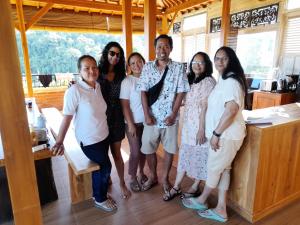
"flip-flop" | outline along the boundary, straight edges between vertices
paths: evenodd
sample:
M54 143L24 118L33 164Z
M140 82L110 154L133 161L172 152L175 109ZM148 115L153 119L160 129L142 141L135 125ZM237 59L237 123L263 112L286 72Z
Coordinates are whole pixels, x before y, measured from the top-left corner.
M182 199L182 204L187 208L199 210L207 210L207 208L208 208L206 204L204 204L197 202L196 198L186 198Z
M227 222L228 218L225 218L213 210L212 209L208 209L204 211L197 211L197 214L202 217L207 219L214 220L220 222Z
M141 189L142 191L146 191L150 189L158 184L158 181L149 180L143 184Z

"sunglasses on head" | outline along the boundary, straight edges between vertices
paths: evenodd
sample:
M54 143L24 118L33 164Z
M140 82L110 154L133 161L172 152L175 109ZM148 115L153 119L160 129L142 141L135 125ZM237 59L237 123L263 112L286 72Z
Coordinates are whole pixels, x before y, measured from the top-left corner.
M109 55L112 57L116 56L118 59L120 57L120 53L118 53L114 51L109 51Z

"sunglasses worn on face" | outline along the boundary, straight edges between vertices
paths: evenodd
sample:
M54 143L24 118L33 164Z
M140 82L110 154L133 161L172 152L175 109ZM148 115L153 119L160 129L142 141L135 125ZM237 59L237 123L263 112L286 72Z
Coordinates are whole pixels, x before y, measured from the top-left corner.
M205 65L205 62L203 61L192 61L192 65Z
M109 51L109 55L112 57L116 56L118 59L120 57L120 53L115 52L113 51Z

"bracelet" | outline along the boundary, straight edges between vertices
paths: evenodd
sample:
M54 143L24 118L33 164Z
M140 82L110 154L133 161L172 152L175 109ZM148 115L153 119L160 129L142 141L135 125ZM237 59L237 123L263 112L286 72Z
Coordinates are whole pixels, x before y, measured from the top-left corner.
M219 137L222 135L216 132L215 131L214 129L213 134L213 135L219 138Z

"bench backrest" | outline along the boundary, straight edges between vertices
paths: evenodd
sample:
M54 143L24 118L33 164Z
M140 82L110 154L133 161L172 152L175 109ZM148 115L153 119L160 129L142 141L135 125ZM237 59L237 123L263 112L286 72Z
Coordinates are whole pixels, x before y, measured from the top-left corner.
M64 141L65 152L64 153L65 157L72 168L74 173L77 175L83 174L94 171L100 169L99 165L95 163L90 160L85 156L76 140L75 135L74 129L71 125L66 135ZM49 126L54 137L56 138L58 134L60 126L63 116L56 108L42 108L42 110L41 110L47 121L48 126Z

